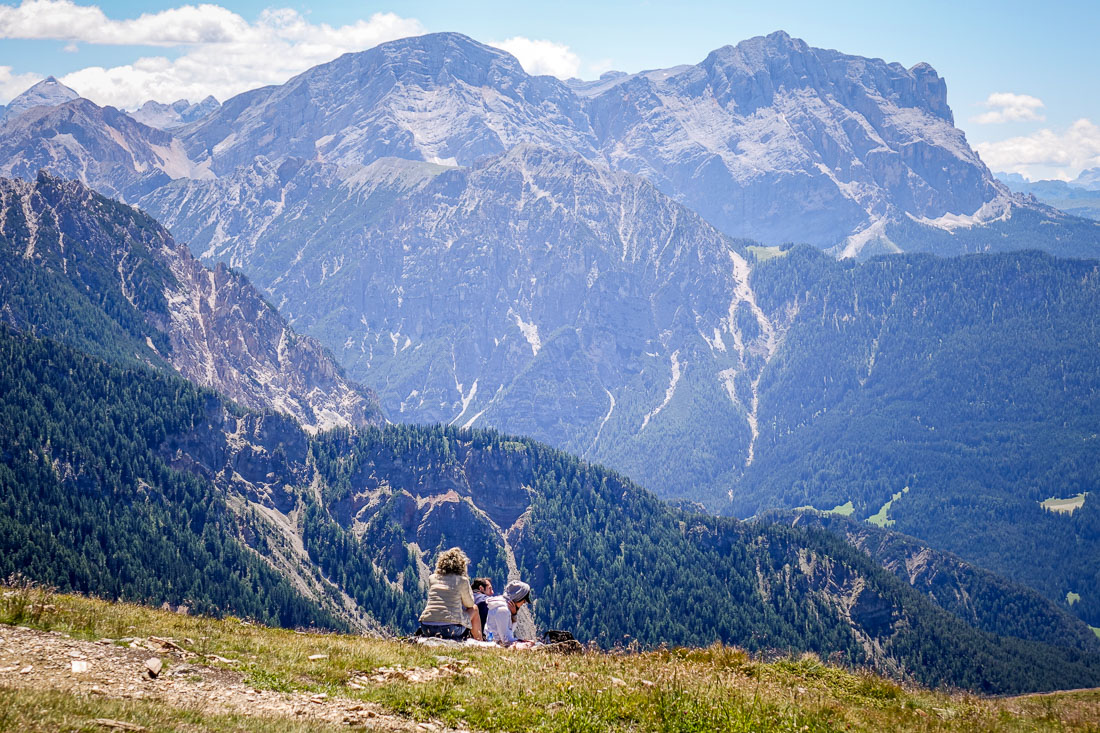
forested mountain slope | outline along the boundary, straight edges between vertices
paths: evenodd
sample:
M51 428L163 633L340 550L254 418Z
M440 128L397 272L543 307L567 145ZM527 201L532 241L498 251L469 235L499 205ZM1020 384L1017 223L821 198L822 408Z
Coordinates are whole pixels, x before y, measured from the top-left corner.
M418 607L421 560L457 540L467 547L479 568L503 577L502 561L534 584L539 624L572 627L583 640L704 643L719 639L753 648L809 649L912 676L933 684L948 683L992 691L1086 686L1100 682L1095 656L1064 648L979 633L935 606L863 555L828 534L776 527L764 528L672 511L624 479L532 442L455 429L398 427L329 433L313 440L286 418L239 412L173 375L141 366L114 367L65 347L5 330L0 333L3 431L1 571L19 570L70 589L247 614L284 623L369 626L379 619L407 630Z
M381 419L373 393L347 380L329 354L313 339L297 335L244 277L221 265L208 270L146 213L107 199L76 182L64 182L43 173L33 183L0 178L0 281L4 282L0 319L19 329L61 340L98 355L169 365L199 385L212 387L249 407L276 409L291 415L310 428L364 424Z
M1068 592L1082 596L1073 609L1096 626L1100 551L1095 494L1088 493L1081 508L1071 514L1046 511L1039 502L1093 491L1100 472L1100 455L1095 446L1100 424L1100 262L1056 259L1037 253L943 259L921 256L883 258L859 265L838 263L804 247L756 268L751 282L765 313L798 312L760 383L760 432L755 460L731 482L731 509L743 517L772 506L832 508L852 502L854 518L868 518L893 499L887 513L897 529L1041 591L1048 598L1065 603Z
M776 521L803 527L820 527L843 538L941 606L980 629L994 633L1047 642L1094 652L1100 651L1100 641L1092 630L1078 618L1030 588L1010 582L998 575L965 562L956 555L936 550L914 538L874 524L838 514L808 510L767 512L758 519L764 522Z

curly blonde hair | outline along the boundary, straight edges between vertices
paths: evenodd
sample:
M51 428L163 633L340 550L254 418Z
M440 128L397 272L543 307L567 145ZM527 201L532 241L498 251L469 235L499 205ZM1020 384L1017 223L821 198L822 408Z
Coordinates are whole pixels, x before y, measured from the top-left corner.
M453 547L441 553L437 561L436 568L436 572L441 575L453 574L454 575L466 575L470 558L458 547Z

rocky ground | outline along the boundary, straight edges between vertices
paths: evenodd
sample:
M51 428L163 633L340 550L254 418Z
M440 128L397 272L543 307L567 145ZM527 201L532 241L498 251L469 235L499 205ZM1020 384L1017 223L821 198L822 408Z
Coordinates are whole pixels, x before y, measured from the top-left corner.
M225 667L237 661L213 655L204 658L177 645L175 641L158 637L105 639L94 642L78 640L60 632L45 632L22 627L0 626L0 687L58 690L78 694L153 701L176 708L198 710L206 714L232 714L293 719L361 727L384 731L437 731L454 730L432 723L419 723L384 712L381 707L367 702L307 693L286 693L255 689L245 682L244 674ZM121 720L95 719L88 722L106 729L145 730L140 726Z

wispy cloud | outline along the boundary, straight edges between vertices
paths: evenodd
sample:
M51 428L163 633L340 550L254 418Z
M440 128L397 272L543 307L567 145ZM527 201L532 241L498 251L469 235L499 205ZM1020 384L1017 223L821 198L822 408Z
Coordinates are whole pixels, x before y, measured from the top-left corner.
M0 6L0 38L64 40L71 44L130 45L183 48L184 52L176 58L156 54L116 68L88 67L63 76L61 81L97 103L131 108L150 98L167 102L180 98L199 99L211 93L223 100L248 89L282 82L310 67L330 60L345 52L362 50L389 40L424 33L420 22L391 13L376 13L368 19L341 26L311 23L295 9L266 9L254 23L221 6L210 4L181 6L131 19L111 19L96 5L79 5L68 0L26 0L19 6ZM0 94L8 91L0 77Z
M547 40L537 40L518 36L505 40L488 44L501 49L515 56L527 73L535 75L550 75L563 79L578 76L581 64L580 59L567 45Z
M1043 177L1055 177L1067 180L1073 178L1083 169L1100 166L1100 127L1087 119L1079 119L1063 132L1058 133L1050 129L1042 129L1026 136L1015 137L1000 141L976 143L974 147L985 163L993 170L1019 173L1030 178Z
M1042 121L1046 118L1040 112L1045 106L1041 99L1029 95L1009 93L992 93L982 105L989 110L971 119L975 122L982 124L993 124L1020 121Z

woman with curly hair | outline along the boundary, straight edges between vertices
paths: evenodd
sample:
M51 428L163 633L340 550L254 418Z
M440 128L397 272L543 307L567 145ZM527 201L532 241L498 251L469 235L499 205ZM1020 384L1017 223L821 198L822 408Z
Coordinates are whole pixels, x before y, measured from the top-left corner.
M480 616L474 601L467 572L469 559L459 547L453 547L440 554L436 566L436 572L430 576L427 603L419 618L420 624L417 635L459 640L464 638L472 631L474 639L482 640Z

